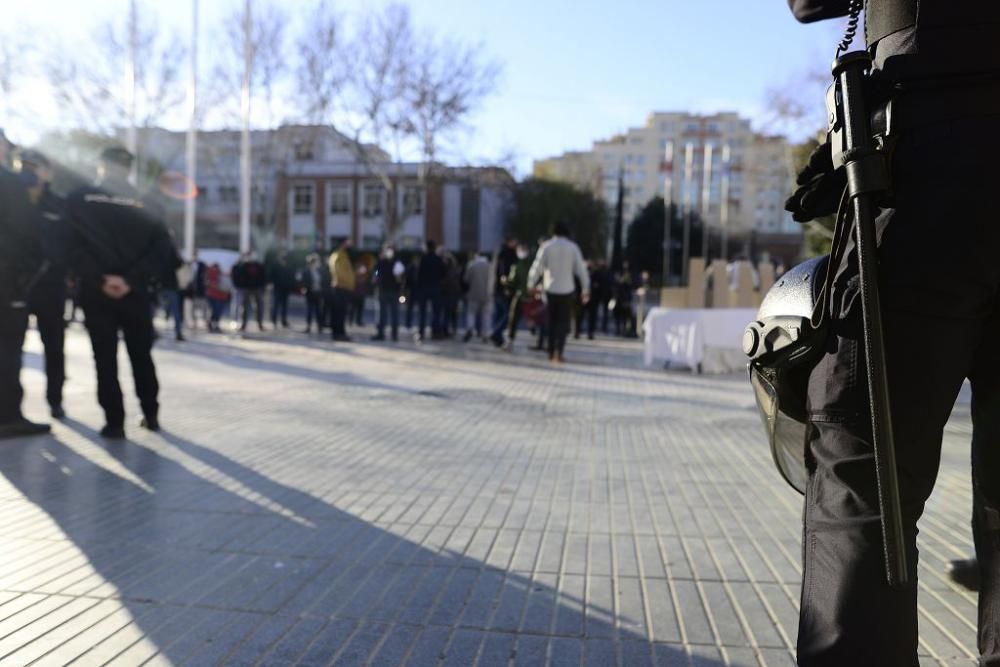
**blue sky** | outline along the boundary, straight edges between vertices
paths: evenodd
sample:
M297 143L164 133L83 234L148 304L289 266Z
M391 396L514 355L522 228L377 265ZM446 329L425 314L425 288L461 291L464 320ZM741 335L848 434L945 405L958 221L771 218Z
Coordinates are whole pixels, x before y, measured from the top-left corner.
M481 42L486 53L504 67L500 87L472 119L473 132L463 138L458 154L471 161L489 160L510 152L523 175L533 159L589 146L592 141L640 124L652 110L738 111L753 118L762 118L766 107L765 92L769 87L792 84L807 70L823 69L832 57L840 26L831 23L801 27L791 16L783 0L409 0L417 26L469 42ZM59 39L73 40L101 17L126 11L128 0L41 0L35 3L17 2L7 9L8 26L19 24L40 26ZM183 27L190 20L189 0L139 0L170 23ZM207 27L239 3L235 0L201 0L203 25ZM332 4L349 15L380 0L341 0ZM311 0L285 0L281 3L293 13L312 4Z

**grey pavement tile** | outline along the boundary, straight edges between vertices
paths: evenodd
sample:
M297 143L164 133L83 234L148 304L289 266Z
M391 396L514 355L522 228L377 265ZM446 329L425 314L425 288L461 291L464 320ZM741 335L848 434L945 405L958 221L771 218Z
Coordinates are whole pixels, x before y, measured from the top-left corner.
M611 639L601 639L587 638L584 644L585 655L584 664L588 667L611 667L619 664L617 646Z
M550 641L550 667L579 667L582 663L584 653L583 640L555 637Z
M478 656L480 647L486 635L483 631L468 629L457 629L450 639L445 650L443 665L447 667L467 667L475 664Z
M427 665L436 665L443 656L451 631L445 628L430 626L423 629L412 645L409 653L404 664L408 667L423 667Z
M403 664L411 646L420 634L421 630L415 626L402 625L390 626L385 635L384 640L378 648L370 662L370 667L397 667Z
M517 636L512 634L504 634L488 633L483 640L478 659L476 663L477 667L506 667L516 655Z
M512 662L515 667L526 667L543 666L547 663L549 642L546 636L528 635L522 634L517 637L516 648L512 656Z
M371 647L363 640L356 644L349 640L357 627L357 622L350 619L335 619L323 628L312 640L303 654L295 662L303 667L324 666L334 661L334 656L339 661L341 657L346 657L348 661L340 664L359 665L368 656ZM342 652L350 652L347 656L342 656Z

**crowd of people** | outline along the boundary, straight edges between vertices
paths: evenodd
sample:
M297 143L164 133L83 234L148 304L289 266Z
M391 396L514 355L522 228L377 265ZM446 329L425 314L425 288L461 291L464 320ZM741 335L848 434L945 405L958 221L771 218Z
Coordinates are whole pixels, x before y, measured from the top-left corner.
M463 260L430 240L421 253L403 259L392 245L386 245L377 257L355 253L346 239L326 258L317 253L306 255L297 269L283 250L264 260L245 252L227 273L217 264L207 265L197 259L179 270L173 262L168 270L183 277L179 286L168 275L163 282L168 293L160 292L164 311L175 323L177 340L182 340L183 299L191 299L196 321L200 312L210 332L222 332L221 320L230 314L234 328L244 332L253 319L262 332L269 317L272 328L289 328L289 301L294 294L302 298L306 334L328 332L333 341L349 341L348 325L375 324L374 341L399 341L401 328L411 332L415 340L476 340L509 350L522 325L538 335L537 348L558 357L564 342L549 350L550 340L560 340L565 322L566 334L593 339L598 332L636 337L635 286L626 261L621 271L613 274L603 261L585 262L563 224L554 226L552 239L540 241L536 253L526 244L510 238L496 254L474 253ZM558 323L553 336L550 321Z

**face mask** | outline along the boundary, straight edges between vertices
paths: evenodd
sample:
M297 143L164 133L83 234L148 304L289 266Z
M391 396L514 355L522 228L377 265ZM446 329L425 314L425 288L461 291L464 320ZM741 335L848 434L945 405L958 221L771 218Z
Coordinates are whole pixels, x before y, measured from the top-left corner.
M523 260L527 258L528 256L528 252L523 250L519 250L518 252L517 250L517 255L518 259Z
M384 253L385 258L390 260L394 258L394 251L392 250L386 250Z

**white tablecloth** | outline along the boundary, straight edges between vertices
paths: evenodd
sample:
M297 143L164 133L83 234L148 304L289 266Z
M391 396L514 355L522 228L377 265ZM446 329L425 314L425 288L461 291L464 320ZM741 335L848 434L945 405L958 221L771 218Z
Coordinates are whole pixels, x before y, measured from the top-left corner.
M745 369L748 360L742 350L742 338L746 326L756 318L756 309L682 309L654 308L648 314L643 325L645 340L645 364L649 365L658 362L681 366L709 373L725 373Z

